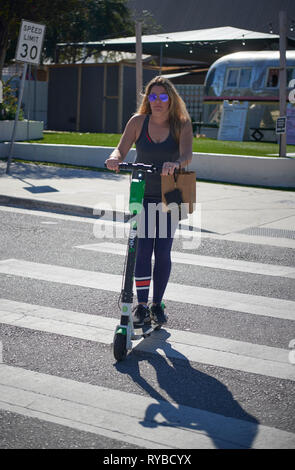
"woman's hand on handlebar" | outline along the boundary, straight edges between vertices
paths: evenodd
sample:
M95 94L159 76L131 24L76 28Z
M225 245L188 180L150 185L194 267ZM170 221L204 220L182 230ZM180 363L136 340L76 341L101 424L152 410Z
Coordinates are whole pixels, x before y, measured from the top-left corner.
M161 174L162 176L173 175L175 169L179 169L180 167L180 165L178 161L174 162L165 162L163 165Z
M116 171L116 173L119 173L119 166L120 160L116 158L110 158L105 161L105 163L106 167L110 170Z

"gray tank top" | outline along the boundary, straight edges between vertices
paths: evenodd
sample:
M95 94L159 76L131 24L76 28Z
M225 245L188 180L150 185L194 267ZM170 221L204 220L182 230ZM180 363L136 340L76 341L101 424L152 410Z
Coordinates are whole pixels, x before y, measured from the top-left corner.
M164 162L171 161L176 161L179 157L179 145L172 136L171 130L166 140L160 143L153 142L148 133L148 126L150 115L147 115L143 124L141 133L136 143L136 150L137 152L136 163L153 164L160 167ZM147 173L146 178L145 197L150 198L161 199L161 178L160 174L151 174Z

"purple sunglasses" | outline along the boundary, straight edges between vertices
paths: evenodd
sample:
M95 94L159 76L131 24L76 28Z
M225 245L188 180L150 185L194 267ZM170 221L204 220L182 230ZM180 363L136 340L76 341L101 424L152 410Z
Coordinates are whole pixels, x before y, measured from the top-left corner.
M167 93L162 93L158 95L154 93L152 93L148 95L148 98L150 102L154 102L157 98L159 95L160 100L163 102L167 102L169 98L169 97Z

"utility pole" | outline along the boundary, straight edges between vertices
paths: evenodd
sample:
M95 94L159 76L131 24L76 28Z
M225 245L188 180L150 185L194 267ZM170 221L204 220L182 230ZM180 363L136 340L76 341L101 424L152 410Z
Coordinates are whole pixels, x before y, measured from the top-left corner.
M142 76L142 41L141 37L142 33L142 24L140 21L136 21L135 23L136 37L136 97L137 109L140 104L141 100L141 96L143 83Z
M280 117L286 117L286 111L287 89L287 83L286 60L286 45L287 23L287 16L286 11L279 11L279 30L280 38L279 42L280 48L280 59L279 82L280 114ZM279 157L286 157L286 133L280 134Z

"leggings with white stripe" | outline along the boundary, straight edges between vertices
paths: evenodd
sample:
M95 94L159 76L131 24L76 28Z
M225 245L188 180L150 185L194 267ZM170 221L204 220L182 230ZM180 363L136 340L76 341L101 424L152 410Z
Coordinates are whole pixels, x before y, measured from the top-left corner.
M155 206L160 200L144 199L143 204L144 211L142 215L139 231L135 272L135 277L138 303L148 303L149 289L152 275L152 255L154 251L153 286L153 303L161 303L169 278L171 270L171 259L170 255L173 239L177 224L171 224L171 214L164 213L160 210L154 210ZM149 203L153 205L153 210L149 212ZM144 228L142 226L144 220Z

